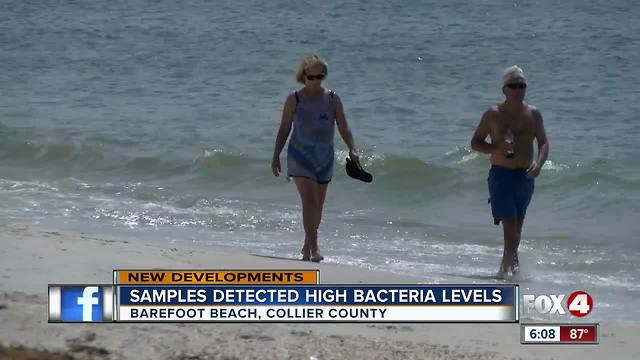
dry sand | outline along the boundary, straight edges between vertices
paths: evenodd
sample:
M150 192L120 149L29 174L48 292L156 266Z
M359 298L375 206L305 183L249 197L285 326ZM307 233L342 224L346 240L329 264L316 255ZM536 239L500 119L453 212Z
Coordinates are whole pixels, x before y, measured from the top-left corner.
M633 359L640 359L639 326L619 326L601 323L601 345L521 345L519 341L519 324L513 324L225 324L47 324L47 283L112 283L112 269L123 268L227 269L320 269L322 283L417 283L416 279L400 275L332 264L317 264L227 252L213 248L153 243L132 239L114 239L104 236L43 230L24 225L0 223L0 345L21 345L42 349L63 351L77 359L371 359Z

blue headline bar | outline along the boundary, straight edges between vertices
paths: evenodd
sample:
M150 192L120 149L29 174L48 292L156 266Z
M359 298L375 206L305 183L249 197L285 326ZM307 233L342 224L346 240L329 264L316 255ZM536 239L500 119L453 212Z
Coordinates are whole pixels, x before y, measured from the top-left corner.
M433 285L425 286L399 286L395 285L361 286L324 285L292 286L280 285L274 286L141 286L119 285L119 304L124 305L515 305L515 285L501 286L466 285L458 287Z

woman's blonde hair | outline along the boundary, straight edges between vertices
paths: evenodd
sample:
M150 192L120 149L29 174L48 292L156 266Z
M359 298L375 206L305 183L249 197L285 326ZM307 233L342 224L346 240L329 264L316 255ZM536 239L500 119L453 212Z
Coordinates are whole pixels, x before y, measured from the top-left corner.
M305 84L306 70L313 66L318 64L322 66L324 76L328 75L328 64L324 59L319 56L315 54L307 54L304 58L296 74L296 80L298 83Z

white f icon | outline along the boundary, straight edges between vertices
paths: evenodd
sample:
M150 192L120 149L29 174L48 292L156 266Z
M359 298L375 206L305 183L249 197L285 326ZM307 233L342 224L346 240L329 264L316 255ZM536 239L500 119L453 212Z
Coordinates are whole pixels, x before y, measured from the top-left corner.
M93 297L93 294L100 292L97 286L93 286L91 287L86 287L84 288L82 297L78 297L77 301L78 305L82 305L83 308L82 313L82 321L92 321L92 309L93 305L97 305L99 301L98 297Z

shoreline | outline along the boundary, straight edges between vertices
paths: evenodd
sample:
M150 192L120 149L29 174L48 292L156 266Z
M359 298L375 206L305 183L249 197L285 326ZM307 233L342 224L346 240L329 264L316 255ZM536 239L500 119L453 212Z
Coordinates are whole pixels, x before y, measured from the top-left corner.
M44 230L21 224L0 223L0 270L0 344L6 346L20 345L41 349L70 352L79 358L90 355L97 359L178 359L191 357L195 359L219 358L318 359L332 358L355 359L372 358L403 359L440 359L567 358L598 359L604 356L615 358L640 358L640 350L632 346L640 331L640 326L601 324L601 343L596 345L521 345L519 339L519 324L411 324L403 323L381 324L258 324L48 324L46 315L47 283L112 283L112 270L122 268L212 269L319 269L322 283L416 283L424 280L398 274L328 263L313 263L281 258L237 253L206 247L156 243L134 239L112 239L107 236L51 230Z

